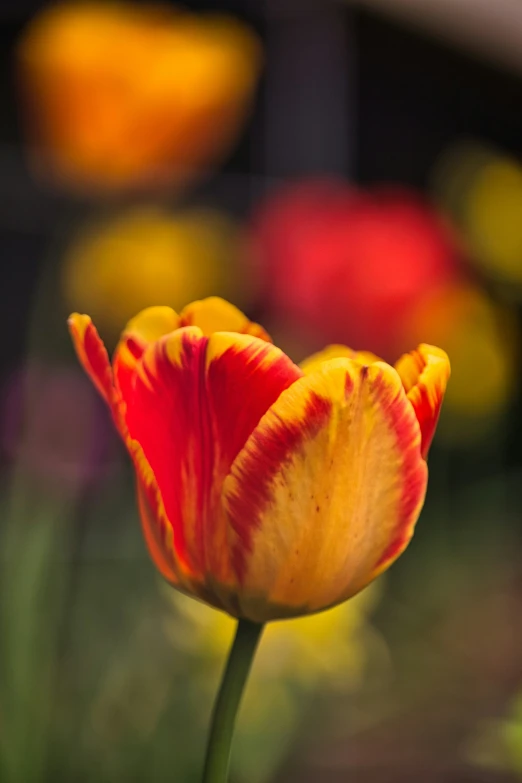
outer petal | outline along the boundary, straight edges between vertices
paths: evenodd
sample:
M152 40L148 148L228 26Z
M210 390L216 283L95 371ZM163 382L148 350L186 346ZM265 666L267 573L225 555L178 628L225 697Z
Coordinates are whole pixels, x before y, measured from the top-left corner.
M260 422L234 462L223 489L224 504L230 519L234 563L240 582L240 612L251 620L261 621L321 610L340 602L355 594L395 560L408 544L423 502L427 480L427 466L420 453L420 429L396 371L381 362L366 367L345 359L334 359L324 364L321 370L300 380L282 394Z
M416 350L404 355L396 362L395 367L401 378L409 400L413 406L420 425L422 440L422 455L426 457L433 438L450 372L450 365L448 357L444 351L431 345L421 344Z
M146 483L140 476L139 461L136 466L138 475L137 482L137 494L138 504L144 537L150 554L158 570L165 579L172 584L178 586L180 582L179 573L179 568L172 544L172 533L162 506L160 497L154 482Z
M76 352L80 362L98 390L107 403L112 406L113 400L113 386L112 371L106 349L98 333L89 316L73 313L68 320L69 329Z
M184 308L180 317L180 326L198 326L202 331L204 335L208 336L218 331L234 332L251 335L272 343L270 336L259 324L252 322L236 307L220 297L210 297L192 303Z
M382 360L377 356L371 352L363 351L356 351L346 346L338 344L331 344L322 350L312 355L300 363L300 367L306 376L319 369L323 363L331 359L338 358L349 358L361 364L369 365Z
M106 350L89 316L73 314L68 321L74 344L81 363L111 408L115 423L128 449L136 470L138 502L144 535L154 563L164 578L186 592L196 592L189 579L184 579L173 546L172 529L167 519L162 499L153 473L140 445L130 437L125 420L125 412L120 393L121 389L129 393L128 379L132 370L130 360L127 366L119 364L121 387L113 385L113 377ZM146 340L153 340L162 327L169 327L175 314L167 308L151 308L139 315L129 323L118 348L126 351L125 337L129 336L129 345L135 344L140 350L135 351L139 355Z
M207 338L198 327L185 327L177 330L149 346L138 365L133 392L127 407L127 423L131 438L139 445L157 485L159 497L151 500L165 510L159 516L162 529L147 536L151 553L161 570L166 573L165 562L177 562L180 581L192 584L193 589L212 603L234 610L227 598L222 603L218 594L222 585L229 587L237 580L231 568L227 539L227 522L221 506L222 483L233 461L263 415L283 391L301 375L300 371L277 347L253 337L230 333L217 333ZM168 551L163 559L155 548L156 543ZM155 523L155 513L144 520L145 527ZM144 472L145 479L154 495L154 482ZM201 591L208 589L213 593L210 597Z
M163 336L178 328L180 324L180 317L172 308L165 306L153 306L145 309L128 322L123 332L115 352L113 359L115 381L124 398L128 397L137 363L148 346Z

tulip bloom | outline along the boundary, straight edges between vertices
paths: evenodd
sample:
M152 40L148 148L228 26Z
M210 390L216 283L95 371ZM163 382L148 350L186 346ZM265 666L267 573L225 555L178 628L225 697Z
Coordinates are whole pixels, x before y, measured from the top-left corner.
M111 363L89 316L74 314L69 322L79 359L108 404L136 468L140 512L146 541L157 568L173 586L235 616L257 623L320 611L350 598L386 569L408 545L423 503L427 481L426 454L431 443L449 373L449 363L444 351L425 345L402 357L394 368L372 356L336 346L311 358L301 369L269 341L265 332L224 300L213 298L191 304L179 315L167 307L152 307L136 316L126 327Z

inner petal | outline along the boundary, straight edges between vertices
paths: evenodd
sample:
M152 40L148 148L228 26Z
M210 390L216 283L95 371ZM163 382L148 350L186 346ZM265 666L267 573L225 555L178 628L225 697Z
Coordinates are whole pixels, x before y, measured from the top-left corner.
M219 297L209 297L202 300L195 301L184 308L180 316L180 326L194 325L199 327L205 335L209 336L218 331L227 331L253 335L271 343L270 337L260 325L249 320L242 311L227 301Z
M145 309L129 321L124 330L114 353L113 364L115 383L125 401L131 393L134 375L137 365L148 345L179 327L179 316L172 308L165 306L153 306Z
M327 361L337 358L348 358L362 365L369 365L382 360L371 352L365 351L357 351L340 344L331 344L322 350L308 357L299 364L305 375L309 375L319 369Z

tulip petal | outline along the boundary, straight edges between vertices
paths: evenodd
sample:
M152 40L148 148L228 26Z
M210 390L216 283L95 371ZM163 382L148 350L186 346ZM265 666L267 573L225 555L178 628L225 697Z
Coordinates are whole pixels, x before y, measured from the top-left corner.
M111 367L106 349L98 333L89 316L73 313L68 320L69 329L79 361L101 395L110 406L113 402L113 379Z
M215 332L220 331L234 332L251 335L271 343L271 339L265 330L259 324L252 322L236 307L220 297L210 297L205 299L193 302L184 308L180 316L180 326L196 326L200 328L205 336L209 336Z
M177 586L179 584L178 569L172 544L172 534L160 504L158 494L152 490L151 485L147 486L142 479L138 477L137 486L137 494L138 504L144 537L150 554L153 561L160 573L168 582Z
M141 448L159 491L169 529L147 537L154 557L154 541L166 542L167 548L175 553L181 580L189 580L194 584L225 583L234 581L227 544L228 528L220 500L223 481L233 461L263 415L284 390L301 376L301 371L275 346L251 336L220 332L207 337L197 326L179 328L148 347L138 365L132 394L127 403L126 419L130 436ZM151 488L154 483L149 476L146 480ZM143 524L154 524L153 516Z
M433 438L450 372L450 364L447 354L439 348L422 343L416 350L404 355L396 362L395 367L402 381L409 400L413 406L421 429L422 443L421 449L423 457L426 457Z
M125 399L129 396L133 378L137 363L143 354L148 345L178 328L180 321L179 315L171 308L166 306L154 306L145 309L128 322L123 332L113 357L113 362L115 382Z
M356 351L346 346L339 344L331 344L322 350L308 357L300 363L300 367L306 376L319 369L323 363L331 359L338 358L348 358L361 364L369 365L381 360L377 355L367 351Z
M420 453L420 428L396 370L381 362L366 367L348 359L335 359L323 364L320 370L301 379L284 391L260 422L234 462L223 487L223 501L230 520L233 561L240 583L240 608L243 615L257 622L325 609L354 595L394 561L408 544L423 502L427 480L427 466Z
M174 544L174 540L172 527L166 515L164 505L154 476L143 454L141 447L135 442L129 442L128 446L135 465L137 476L137 497L143 533L150 556L159 572L169 583L188 595L195 596L208 603L220 607L220 604L201 580L194 580L181 566Z

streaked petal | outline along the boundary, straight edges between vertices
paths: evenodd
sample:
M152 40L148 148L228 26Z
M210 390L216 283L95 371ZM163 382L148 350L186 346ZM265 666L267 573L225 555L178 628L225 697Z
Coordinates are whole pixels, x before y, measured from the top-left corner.
M106 349L98 333L89 316L73 313L68 320L69 329L78 358L83 367L102 396L110 406L113 402L113 380L111 367Z
M252 322L236 307L220 297L210 297L192 303L184 308L180 316L180 326L188 326L193 325L199 327L205 336L209 336L215 332L220 331L234 332L251 335L271 343L271 338L259 324Z
M263 415L282 392L301 375L300 370L278 349L271 344L250 336L219 332L207 338L197 326L179 328L148 347L138 365L134 383L134 392L128 401L127 420L130 435L140 446L158 487L169 528L161 532L160 541L166 541L174 551L182 580L211 584L229 583L236 578L230 569L226 521L220 503L222 483L233 461Z
M154 342L163 336L178 328L180 321L179 315L171 308L166 306L153 306L145 309L128 322L123 332L113 357L115 383L121 391L123 399L127 398L130 392L131 382L137 363L150 343Z
M154 475L145 459L141 447L134 442L130 447L137 475L137 497L142 529L147 547L152 560L160 573L169 583L185 594L194 596L212 605L222 607L206 584L194 578L182 568L175 550L172 527L166 515L161 495L157 486Z
M162 576L169 582L177 586L179 582L178 567L172 541L172 532L162 506L161 499L152 482L145 483L139 475L139 468L138 472L137 485L137 494L138 504L144 537L152 560Z
M361 364L368 365L381 360L377 355L367 351L356 351L346 346L339 344L331 344L322 350L308 357L299 364L305 375L311 374L320 368L323 363L331 359L338 358L349 358Z
M439 348L422 343L416 350L404 355L396 362L395 367L402 381L409 400L413 406L420 426L422 439L422 455L426 457L433 438L450 372L450 364L447 354Z
M297 381L281 395L260 422L234 462L223 488L224 505L230 519L233 562L241 584L240 609L248 619L259 621L320 610L340 602L355 594L396 559L408 544L423 502L427 479L427 466L420 453L420 428L395 369L381 362L366 367L348 359L335 359L323 364L322 369Z

